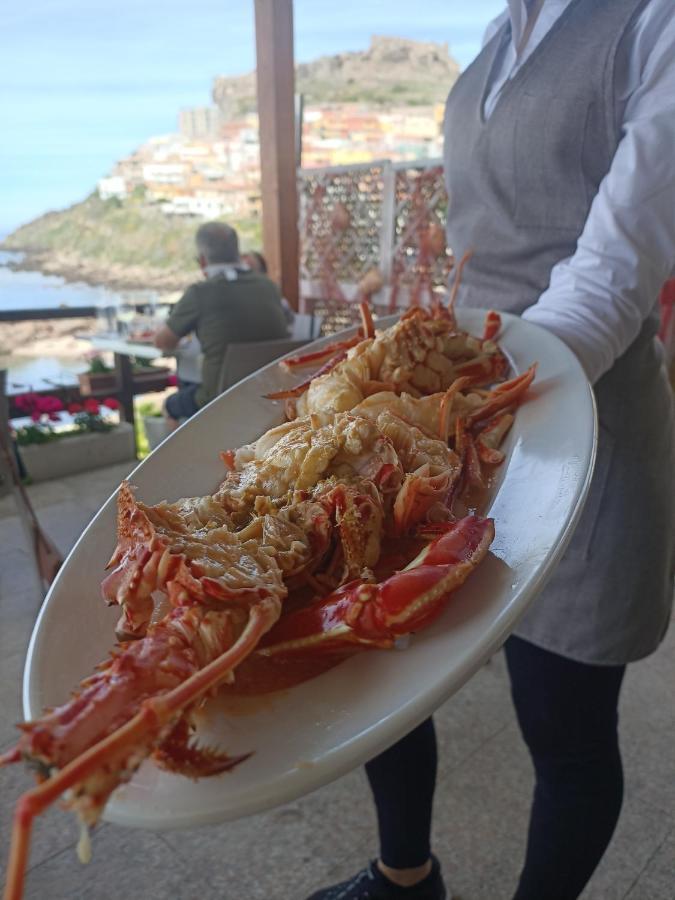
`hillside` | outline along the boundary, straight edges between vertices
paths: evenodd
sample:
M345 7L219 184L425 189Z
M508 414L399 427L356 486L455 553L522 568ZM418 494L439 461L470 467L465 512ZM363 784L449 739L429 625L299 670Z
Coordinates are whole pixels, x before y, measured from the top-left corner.
M142 193L123 202L116 200L101 200L95 192L82 202L62 211L48 213L16 230L2 244L2 248L26 251L27 257L19 267L62 275L70 280L80 280L123 288L153 287L170 290L181 290L194 279L197 272L195 261L194 237L198 220L166 216L159 209L144 202ZM239 224L242 243L257 247L260 243L259 223Z
M321 57L316 60L296 66L296 92L303 94L306 103L338 103L357 102L380 106L411 106L443 103L459 74L459 65L448 51L448 45L389 37L373 37L368 50ZM241 76L233 77L219 77L214 80L213 99L227 119L256 108L255 72Z
M69 279L122 288L151 287L178 291L196 277L193 240L198 221L194 218L168 216L145 198L142 185L124 199L101 200L97 192L66 210L51 212L18 229L1 245L7 249L26 251L26 257L19 267L61 275ZM368 107L402 108L442 103L460 71L446 44L426 43L397 38L374 37L368 50L322 57L312 62L296 66L296 89L304 94L307 103L360 103ZM214 79L213 98L228 118L255 107L255 74L251 73L240 77ZM261 246L260 221L237 222L244 248Z

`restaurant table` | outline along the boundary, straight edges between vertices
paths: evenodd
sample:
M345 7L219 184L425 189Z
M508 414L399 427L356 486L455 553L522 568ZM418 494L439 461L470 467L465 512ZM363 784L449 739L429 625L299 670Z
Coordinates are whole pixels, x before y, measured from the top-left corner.
M130 340L114 334L93 334L86 337L93 349L105 352L112 352L114 356L114 366L119 386L118 394L122 413L127 422L135 427L134 396L134 383L131 357L150 361L164 357L165 353L150 343Z

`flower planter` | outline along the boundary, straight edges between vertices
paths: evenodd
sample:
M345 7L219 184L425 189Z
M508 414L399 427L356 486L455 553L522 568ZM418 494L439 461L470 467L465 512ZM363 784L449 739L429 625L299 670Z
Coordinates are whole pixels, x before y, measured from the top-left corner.
M152 416L145 416L143 419L144 428L150 450L154 450L170 433L166 421L164 417Z
M172 373L171 368L160 366L152 366L142 369L138 369L133 372L133 383L135 393L151 392L161 390L167 387L167 379Z
M20 447L19 451L29 477L35 482L62 477L136 458L133 428L129 423L122 422L109 431L102 433L86 433L58 439L44 444L26 445Z
M104 372L100 373L83 373L78 375L80 391L83 396L104 396L118 391L118 386L117 377L115 372Z

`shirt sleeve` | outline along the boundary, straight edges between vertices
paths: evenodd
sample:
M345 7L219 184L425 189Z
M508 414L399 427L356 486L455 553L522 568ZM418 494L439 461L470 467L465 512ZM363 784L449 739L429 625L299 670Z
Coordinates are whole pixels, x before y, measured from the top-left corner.
M675 267L675 78L675 18L670 18L651 46L637 74L636 83L626 97L622 137L609 170L593 202L574 254L553 267L549 287L523 317L553 331L574 351L593 384L630 345L655 307L660 289ZM644 50L644 33L635 51Z
M182 337L195 330L198 318L199 310L198 298L192 286L184 294L174 307L166 322L166 324L177 337Z

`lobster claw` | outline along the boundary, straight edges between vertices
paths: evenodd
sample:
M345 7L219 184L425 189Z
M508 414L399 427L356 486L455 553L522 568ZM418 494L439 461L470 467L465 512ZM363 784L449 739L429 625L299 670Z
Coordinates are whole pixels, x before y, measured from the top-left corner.
M404 569L377 585L357 580L340 588L310 607L292 613L274 626L260 643L257 652L267 657L292 658L331 655L348 656L360 649L371 647L390 648L398 637L427 626L440 613L449 594L460 587L485 556L494 537L494 524L491 519L469 516L449 524L433 526L434 533L442 532Z

